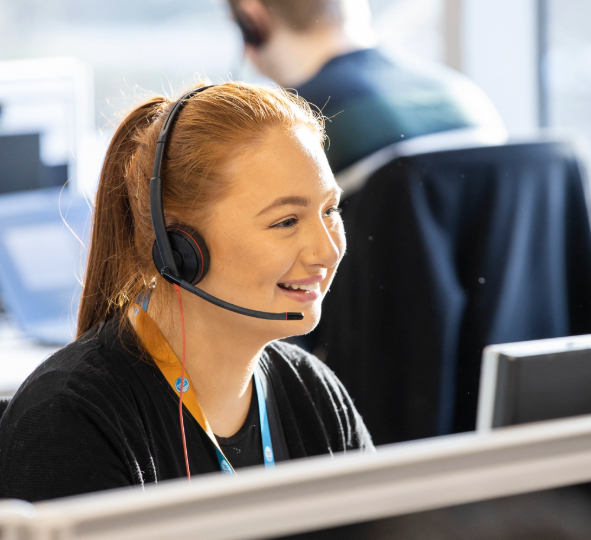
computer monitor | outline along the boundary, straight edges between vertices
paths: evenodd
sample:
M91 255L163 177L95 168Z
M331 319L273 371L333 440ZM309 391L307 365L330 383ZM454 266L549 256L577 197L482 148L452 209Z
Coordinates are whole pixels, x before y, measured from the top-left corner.
M90 175L98 176L89 152L94 126L94 103L91 71L83 63L71 58L43 59L0 62L0 293L2 306L28 336L42 343L65 344L73 338L80 289L79 283L83 276L85 254L81 244L88 245L90 205L81 194L89 193Z
M63 185L67 182L67 164L50 167L44 165L40 159L40 133L32 134L0 135L0 183L0 193L7 193L40 188L44 186Z
M591 416L502 429L482 434L474 433L455 435L381 447L376 454L347 453L285 462L269 472L263 468L244 469L235 477L223 476L219 473L194 477L191 484L182 479L32 504L7 501L0 504L0 538L48 538L76 540L108 539L113 540L168 540L172 538L198 538L202 540L247 540L271 538L368 522L471 503L578 484L591 480ZM591 498L582 494L561 500L555 511L572 530L582 524L575 521L575 514L586 516L586 539L591 532L588 508ZM321 533L317 538L340 540L357 539L379 540L395 538L439 538L435 535L410 534L406 535L367 533L362 526L353 530L358 535L346 536L341 529L336 536ZM452 535L448 519L446 538L491 538L507 540L503 535ZM579 537L549 534L543 538L574 539ZM505 515L493 514L488 520L503 522ZM582 511L565 515L564 506ZM510 503L496 508L497 512L511 507ZM523 534L511 538L530 538Z
M94 103L91 71L83 63L71 58L0 61L0 164L0 194L64 185L68 181L71 187L75 186L91 167L83 157L83 149L94 129Z
M482 430L546 420L591 414L591 335L578 336L496 345L484 348L477 418L477 430Z

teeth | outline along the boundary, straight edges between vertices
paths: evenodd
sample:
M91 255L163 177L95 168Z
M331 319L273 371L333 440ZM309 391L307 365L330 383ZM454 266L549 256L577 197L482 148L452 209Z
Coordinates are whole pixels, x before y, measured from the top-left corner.
M301 285L296 284L292 284L282 283L284 284L280 284L285 288L289 288L295 290L313 290L317 288L319 283L306 285L300 284Z

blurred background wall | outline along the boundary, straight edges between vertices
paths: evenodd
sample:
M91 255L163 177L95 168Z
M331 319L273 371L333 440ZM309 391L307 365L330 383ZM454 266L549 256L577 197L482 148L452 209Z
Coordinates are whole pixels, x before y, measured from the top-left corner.
M383 47L390 53L407 54L442 62L467 74L487 92L501 113L511 134L524 134L539 126L574 128L584 133L591 132L591 3L583 0L371 0L374 22ZM4 0L0 5L0 60L64 56L73 56L87 64L94 72L95 122L98 129L108 131L117 112L129 105L130 97L144 91L173 93L192 82L196 76L206 75L213 79L235 77L250 80L261 80L254 70L243 63L240 35L229 19L225 4L220 0L85 0L56 0L50 3L39 0Z

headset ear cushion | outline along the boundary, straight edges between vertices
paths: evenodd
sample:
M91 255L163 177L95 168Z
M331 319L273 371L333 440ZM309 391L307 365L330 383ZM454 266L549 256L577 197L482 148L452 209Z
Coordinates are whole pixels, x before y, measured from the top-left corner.
M204 278L208 271L210 260L209 252L206 243L199 233L193 229L185 225L173 225L167 228L168 237L173 251L173 255L179 272L179 277L183 280L193 285L197 284ZM161 268L162 264L159 250L156 243L154 243L153 250L153 256L154 262L157 268Z

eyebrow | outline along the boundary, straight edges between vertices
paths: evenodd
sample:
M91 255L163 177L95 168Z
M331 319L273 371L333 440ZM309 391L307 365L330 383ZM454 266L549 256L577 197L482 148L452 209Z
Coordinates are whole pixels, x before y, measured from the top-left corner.
M258 213L257 217L266 212L277 207L287 205L293 205L307 207L311 203L310 199L306 197L296 196L287 196L278 198Z

